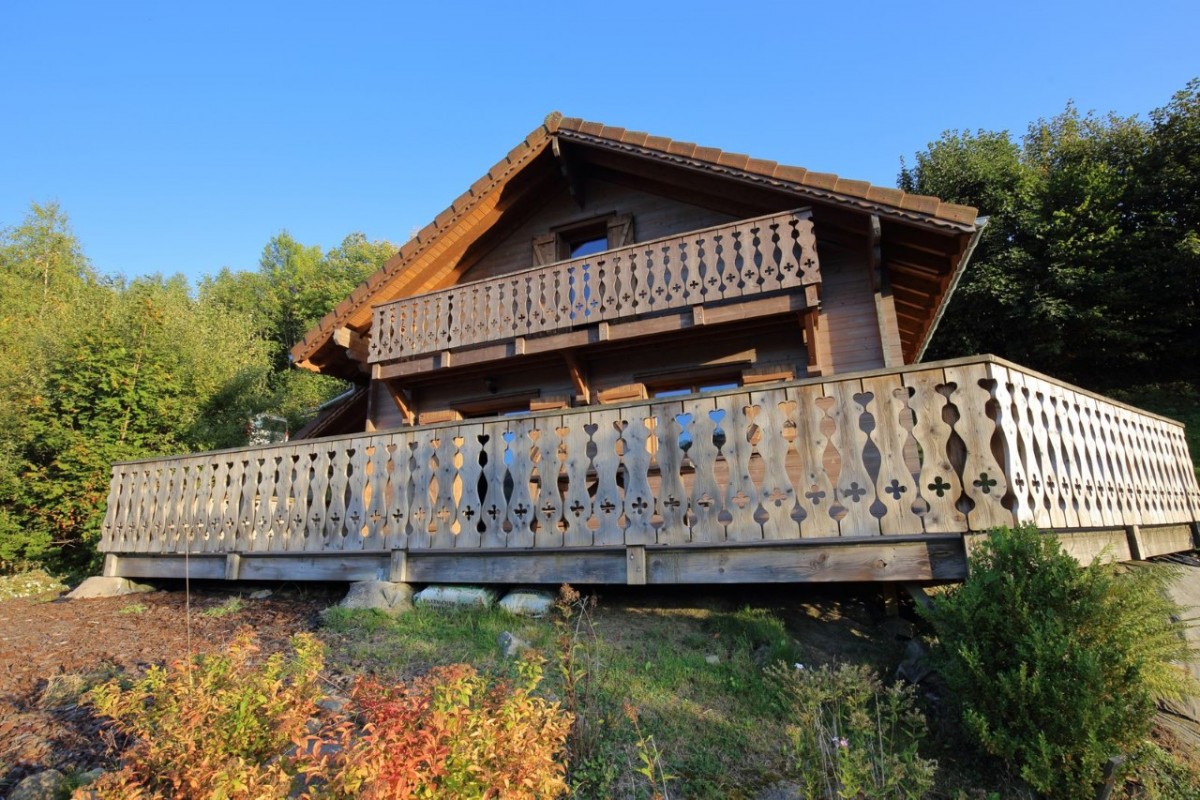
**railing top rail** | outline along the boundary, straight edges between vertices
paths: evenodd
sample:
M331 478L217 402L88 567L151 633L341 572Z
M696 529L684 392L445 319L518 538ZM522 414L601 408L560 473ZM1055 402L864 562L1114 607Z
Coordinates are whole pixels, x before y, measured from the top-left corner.
M823 377L805 378L753 387L741 387L705 392L705 396L718 397L783 388L808 386L849 381L886 375L903 374L928 370L988 363L1011 369L1061 387L1069 391L1095 399L1141 415L1183 428L1184 424L1177 420L1130 405L1068 383L991 354L982 354L902 366L843 373ZM474 420L457 420L403 428L387 429L302 440L263 446L249 446L197 453L186 453L169 456L160 456L114 463L114 467L193 457L201 455L208 457L290 448L308 443L333 444L343 441L389 435L397 431L446 429L459 427L477 422L495 421L496 417ZM686 400L686 396L659 399L633 400L610 404L533 412L513 418L522 420L543 418L663 404Z
M651 247L658 244L686 238L692 238L734 226L777 218L794 217L804 219L812 218L811 210L808 206L791 210L731 221L619 247L586 256L543 264L474 281L466 281L441 289L402 296L388 301L376 304L373 309L382 309L392 305L406 302L418 297L427 297L456 291L479 284L500 280L509 280L555 267L576 262L581 263L592 262L615 253Z

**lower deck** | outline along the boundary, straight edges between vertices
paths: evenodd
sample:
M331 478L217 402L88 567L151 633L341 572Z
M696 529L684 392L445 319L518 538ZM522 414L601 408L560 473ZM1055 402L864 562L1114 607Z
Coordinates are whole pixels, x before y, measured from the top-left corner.
M123 577L189 577L237 580L354 580L382 578L415 582L639 584L836 581L956 581L966 576L966 555L976 538L997 526L1027 524L1058 533L1079 558L1137 559L1196 547L1200 494L1181 425L987 356L686 396L448 423L115 465L101 544L108 574Z

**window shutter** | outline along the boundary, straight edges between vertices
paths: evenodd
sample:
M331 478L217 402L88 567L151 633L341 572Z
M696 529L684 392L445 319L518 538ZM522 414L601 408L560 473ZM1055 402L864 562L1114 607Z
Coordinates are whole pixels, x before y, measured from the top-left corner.
M632 214L619 214L612 217L607 223L608 243L608 248L613 249L630 245L635 243Z
M550 233L534 237L533 242L533 266L543 266L553 263L558 260L557 255L557 234Z

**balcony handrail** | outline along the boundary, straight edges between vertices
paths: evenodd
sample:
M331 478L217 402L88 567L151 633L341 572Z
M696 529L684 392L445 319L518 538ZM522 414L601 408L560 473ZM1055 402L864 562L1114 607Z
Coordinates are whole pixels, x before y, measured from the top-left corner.
M336 553L403 549L607 547L967 533L1026 521L1054 530L1178 524L1200 520L1200 495L1181 425L1051 380L995 357L972 358L695 395L458 422L115 465L100 549L112 553Z
M819 285L820 275L809 209L799 209L722 224L460 284L383 303L374 307L369 359L372 363L426 354L452 348L499 341L617 319L626 319L698 305Z

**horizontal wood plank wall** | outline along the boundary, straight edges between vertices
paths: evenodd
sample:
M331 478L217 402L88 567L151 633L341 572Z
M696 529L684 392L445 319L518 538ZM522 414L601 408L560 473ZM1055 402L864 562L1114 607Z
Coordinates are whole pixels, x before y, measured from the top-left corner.
M1061 530L1075 527L1180 524L1200 519L1200 494L1180 426L1065 386L996 359L980 357L772 387L437 425L373 435L336 438L114 465L101 547L106 554L283 553L332 554L391 550L713 545L974 532L1027 519Z
M732 216L667 198L596 180L588 181L585 207L581 208L565 188L559 190L527 221L486 255L464 275L460 282L476 281L534 267L532 244L534 237L559 227L616 213L633 215L636 241L646 241L733 221Z
M820 252L822 280L821 297L821 324L827 327L831 362L828 366L831 373L843 373L876 368L884 366L884 360L875 298L865 252L848 250L840 247L822 245Z

